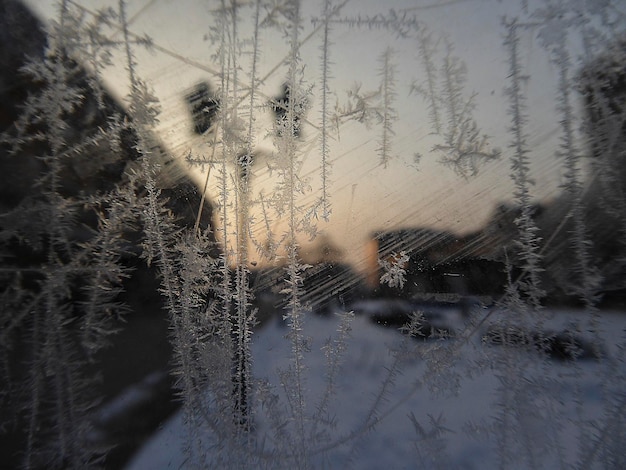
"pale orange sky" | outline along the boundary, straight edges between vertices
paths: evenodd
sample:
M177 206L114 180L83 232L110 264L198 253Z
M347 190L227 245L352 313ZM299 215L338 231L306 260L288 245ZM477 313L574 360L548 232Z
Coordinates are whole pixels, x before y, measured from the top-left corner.
M455 53L465 61L468 71L465 93L477 92L475 118L481 129L503 153L501 160L484 165L476 178L464 180L439 163L437 154L431 151L439 136L433 136L427 113L427 103L418 95L409 95L410 83L425 79L414 39L397 39L388 31L335 25L332 31L331 108L346 101L345 91L358 81L365 91L377 90L380 81L378 56L388 47L392 47L397 65L395 90L398 119L394 124L392 146L395 157L386 169L381 166L376 151L381 132L379 124L369 128L357 122L349 122L340 126L331 143L331 201L333 213L329 223L319 221L319 226L344 252L347 260L357 263L362 256L366 240L373 231L412 226L424 226L461 232L476 230L483 225L495 204L510 198L511 190L506 111L508 103L503 93L507 72L500 17L521 11L516 1L472 0L448 2L406 0L383 2L353 0L344 6L343 15L351 17L408 8L438 37L446 35L455 46ZM128 0L130 30L139 35L149 34L157 46L152 52L136 51L139 73L154 89L163 106L157 133L173 156L183 158L189 151L208 156L211 150L203 138L192 135L189 116L183 98L185 92L201 79L218 84L211 43L203 39L212 21L206 2L201 0ZM558 192L560 162L553 156L559 129L554 109L555 71L529 32L523 39L522 59L532 77L527 87L530 118L527 128L531 150L532 170L537 182L533 190L536 199L550 199ZM268 97L276 96L286 75L285 58L288 46L277 31L262 31L259 76L267 77L259 89ZM302 45L305 85L313 87L313 107L308 114L309 121L319 127L320 34L316 33ZM319 196L319 131L305 124L301 149L304 162L300 174L307 177L312 192L303 199L309 202ZM272 153L272 141L264 135L271 126L271 115L267 111L258 113L255 147ZM122 65L107 72L106 83L121 97L127 92L127 83ZM309 17L321 15L320 2L304 1L302 38L314 30ZM272 178L259 161L253 181L253 190L272 192ZM28 0L44 17L51 14L50 1ZM117 1L87 0L79 2L89 8L109 3L116 9ZM242 81L251 61L243 54L240 61ZM239 32L242 38L250 33L249 23L242 21ZM210 180L209 196L214 201L219 195ZM200 185L205 176L196 172L191 175ZM414 162L414 152L423 155L418 166Z

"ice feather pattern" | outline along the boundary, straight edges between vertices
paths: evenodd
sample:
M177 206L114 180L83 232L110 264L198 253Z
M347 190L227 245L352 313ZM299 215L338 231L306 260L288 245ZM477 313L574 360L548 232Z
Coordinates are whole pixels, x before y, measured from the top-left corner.
M439 31L428 15L464 7L465 1L388 9L345 0L320 0L317 5L299 0L216 0L204 9L202 59L181 54L135 30L137 17L169 2L149 1L141 11L132 2L110 0L97 12L80 0L61 0L47 30L46 50L20 59L20 76L30 84L13 120L0 134L3 167L21 169L9 178L30 178L25 193L3 201L0 216L0 382L0 432L21 428L20 468L101 468L110 465L111 448L101 442L93 421L99 406L95 369L132 308L128 280L137 270L155 275L157 308L167 312L172 372L183 428L168 461L184 468L318 468L423 465L431 469L482 465L495 468L624 468L626 365L622 318L601 309L603 295L624 291L626 196L624 154L624 12L617 1L587 2L548 0L475 3L508 13L498 25L502 93L483 96L481 58L467 56L454 31ZM402 228L412 217L403 213L381 223L382 231L371 237L373 253L355 269L345 268L325 229L339 223L350 233L362 223L359 179L381 174L402 186L404 173L415 177L416 171L440 171L452 194L504 167L511 179L488 183L509 188L505 209L481 233L457 235L440 230ZM159 54L208 74L186 95L195 122L188 125L189 148L166 149L164 127L171 102L158 100L160 78L142 65ZM539 158L553 158L562 184L552 195L559 220L550 219L539 206ZM342 44L358 37L370 49L347 75ZM202 175L200 183L182 196L171 188L181 166ZM537 130L548 124L559 139L554 152L542 151ZM538 56L545 62L542 89L553 91L538 97L530 65ZM441 202L441 192L415 192L415 212ZM552 115L538 116L533 107L552 95ZM113 75L126 91L115 99L107 88ZM395 206L395 187L373 204ZM490 284L489 296L473 296L474 283ZM507 117L499 135L490 113ZM346 192L350 197L350 215L344 209ZM606 227L617 227L607 243Z

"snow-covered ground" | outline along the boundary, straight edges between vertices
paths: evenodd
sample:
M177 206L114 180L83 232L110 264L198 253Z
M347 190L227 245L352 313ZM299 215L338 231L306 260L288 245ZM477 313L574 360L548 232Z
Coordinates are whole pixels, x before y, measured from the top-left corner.
M325 444L310 441L310 456L313 468L397 469L408 468L441 468L486 469L502 466L509 468L556 468L572 466L606 468L620 463L609 455L613 445L621 453L620 441L626 433L625 414L626 364L621 356L626 327L626 313L603 312L601 316L602 358L576 361L546 360L522 347L508 349L481 341L481 336L497 319L497 311L471 330L476 332L467 340L443 339L415 340L401 334L394 328L384 328L371 321L371 316L386 305L360 305L361 312L352 319L350 335L330 408L335 425L327 429L331 437L327 450L319 451ZM310 352L306 356L306 391L308 411L313 415L326 388L328 367L323 348L328 338L337 337L339 314L324 318L308 314L304 332L310 337ZM128 466L128 470L185 468L183 419L181 412L170 419L135 456ZM256 332L253 342L254 377L269 379L272 384L281 384L277 371L287 369L291 356L291 343L285 337L289 329L278 319ZM546 328L563 329L578 323L584 337L589 318L575 311L545 311L550 319ZM272 449L274 436L262 409L255 412L255 431L260 443L264 438L265 450ZM430 312L438 319L449 314L458 325L459 314L451 308ZM363 429L369 412L376 416L376 424L370 429ZM480 309L475 318L477 324L489 312ZM278 458L270 468L285 468ZM284 399L280 386L276 385L275 392Z

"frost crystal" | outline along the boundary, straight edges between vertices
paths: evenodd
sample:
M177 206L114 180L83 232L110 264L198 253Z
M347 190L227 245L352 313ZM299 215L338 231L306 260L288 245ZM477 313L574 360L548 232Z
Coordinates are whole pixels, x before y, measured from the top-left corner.
M403 288L405 282L406 266L409 260L409 256L405 251L401 251L398 253L393 251L387 259L379 259L378 264L384 270L384 274L381 276L380 281L382 284L386 284L393 287Z

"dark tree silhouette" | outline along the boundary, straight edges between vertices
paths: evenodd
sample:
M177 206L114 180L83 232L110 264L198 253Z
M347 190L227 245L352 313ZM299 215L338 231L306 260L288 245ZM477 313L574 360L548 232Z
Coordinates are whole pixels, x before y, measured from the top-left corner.
M219 99L215 95L210 85L206 82L200 82L194 86L192 90L185 96L188 106L192 116L194 128L194 132L201 135L207 132L212 126L220 105Z
M282 125L287 119L289 106L298 106L298 103L292 103L290 97L290 90L289 85L285 83L282 88L282 93L271 101L270 105L275 117L276 122L279 124L278 128L281 129ZM293 124L292 135L299 138L301 130L300 119L296 111L293 118Z

